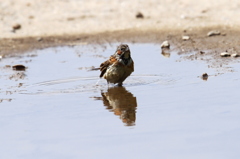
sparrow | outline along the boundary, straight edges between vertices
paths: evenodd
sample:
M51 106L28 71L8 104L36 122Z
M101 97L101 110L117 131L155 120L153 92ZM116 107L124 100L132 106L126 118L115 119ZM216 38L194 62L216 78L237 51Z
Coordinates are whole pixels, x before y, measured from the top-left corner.
M110 58L106 61L101 64L99 69L100 69L101 72L100 77L101 79L102 77L107 80L108 83L118 84L118 86L122 86L123 83L126 78L131 75L131 74L134 70L134 63L131 57L131 55L129 47L127 44L122 44L118 46L114 54L110 56Z

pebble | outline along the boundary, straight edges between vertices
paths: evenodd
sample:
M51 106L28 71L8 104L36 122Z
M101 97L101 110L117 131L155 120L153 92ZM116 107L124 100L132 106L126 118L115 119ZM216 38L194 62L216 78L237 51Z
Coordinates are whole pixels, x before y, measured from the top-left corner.
M12 26L12 29L15 30L21 29L21 25L20 24L16 24Z
M23 86L23 83L19 83L18 87L19 87Z
M205 9L201 11L201 13L205 13L209 10Z
M23 71L27 68L23 65L19 64L20 65L16 65L12 66L12 69L15 70L19 71Z
M27 18L31 19L34 19L34 16L31 15Z
M182 19L186 19L188 17L185 15L181 15L180 18Z
M203 51L198 52L201 54L205 54L205 52Z
M139 11L136 15L136 18L144 18L144 15L140 12Z
M190 39L190 37L188 36L182 36L182 40L184 40L185 41Z
M220 53L220 56L223 57L227 57L231 56L231 54L227 52L224 52Z
M170 45L168 41L164 41L161 45L161 48L170 48Z
M208 78L208 74L207 73L203 73L202 75L202 79L205 80L209 79Z
M35 39L39 42L43 40L43 38L41 37L39 37Z
M236 53L232 54L231 53L231 57L239 57L240 55Z
M207 36L214 36L222 34L221 33L221 32L217 30L214 30L209 32L208 31Z

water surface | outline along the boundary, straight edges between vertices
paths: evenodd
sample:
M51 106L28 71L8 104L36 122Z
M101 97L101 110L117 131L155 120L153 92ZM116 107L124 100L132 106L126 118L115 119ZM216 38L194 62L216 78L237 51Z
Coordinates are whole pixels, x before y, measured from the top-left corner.
M238 88L240 84L239 71L239 64L227 65L235 72L220 72L213 68L209 68L205 61L195 60L191 61L183 60L183 55L178 55L176 51L170 49L170 57L161 55L160 45L148 44L129 44L135 64L135 72L124 83L123 87L108 86L106 81L98 78L100 71L89 71L93 66L98 67L100 63L106 60L115 50L116 44L107 47L86 45L71 47L63 47L51 48L30 52L17 57L10 57L2 59L0 63L0 80L1 84L0 93L0 124L1 128L0 135L1 145L0 154L1 158L22 158L26 159L39 158L59 159L64 158L143 158L182 158L186 159L219 158L238 158L240 154L238 148L240 141L240 114ZM13 71L10 66L15 64L23 64L28 67L24 72ZM199 77L206 72L210 75L207 81Z

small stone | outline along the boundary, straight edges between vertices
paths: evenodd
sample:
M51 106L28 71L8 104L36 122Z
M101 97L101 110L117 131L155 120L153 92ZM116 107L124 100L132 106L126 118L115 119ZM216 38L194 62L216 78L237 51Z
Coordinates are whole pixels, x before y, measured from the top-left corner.
M231 56L231 54L227 52L224 52L220 53L220 56L223 57L227 57Z
M202 78L203 80L207 80L208 79L208 75L209 74L206 73L202 74Z
M16 24L12 26L12 29L15 30L21 29L21 25L20 24Z
M31 5L31 3L27 3L26 6L30 7Z
M18 87L19 87L23 86L23 83L19 83Z
M186 19L188 17L185 15L181 15L180 18L182 19Z
M39 42L43 40L43 38L42 37L38 37L36 40Z
M182 36L182 40L186 41L190 39L190 37L188 36Z
M15 70L19 71L23 71L27 68L23 65L19 65L21 64L12 66L12 69Z
M168 41L164 41L161 45L161 48L170 48L170 45Z
M31 19L34 19L34 16L31 15L27 18Z
M232 54L231 53L231 57L240 57L240 55L236 53Z
M207 36L214 36L222 34L221 33L221 32L217 30L213 30L213 31L208 32Z
M144 15L140 12L139 11L136 15L136 18L144 18Z
M198 52L201 54L205 54L205 52L203 51Z

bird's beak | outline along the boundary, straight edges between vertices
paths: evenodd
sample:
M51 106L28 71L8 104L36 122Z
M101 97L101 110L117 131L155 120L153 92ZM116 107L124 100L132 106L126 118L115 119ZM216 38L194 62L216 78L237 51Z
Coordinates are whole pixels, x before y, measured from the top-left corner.
M118 55L121 55L122 53L119 49L117 52Z

